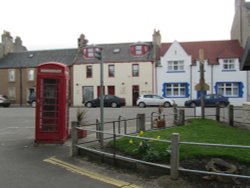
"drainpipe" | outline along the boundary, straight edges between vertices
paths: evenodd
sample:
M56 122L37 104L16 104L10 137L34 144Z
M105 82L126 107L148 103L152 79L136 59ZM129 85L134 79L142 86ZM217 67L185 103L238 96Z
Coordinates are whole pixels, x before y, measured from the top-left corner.
M22 92L23 88L22 83L22 70L19 66L19 73L20 79L19 77L20 83L20 106L22 106Z
M156 91L157 83L155 85L155 82L156 78L155 78L157 73L156 72L155 62L153 61L151 62L152 66L152 90L155 95Z

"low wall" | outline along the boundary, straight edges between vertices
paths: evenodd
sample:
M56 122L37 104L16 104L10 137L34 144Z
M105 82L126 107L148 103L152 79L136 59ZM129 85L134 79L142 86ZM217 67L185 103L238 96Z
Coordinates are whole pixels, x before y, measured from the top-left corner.
M250 130L250 102L244 102L243 105L243 121L245 124L246 128Z

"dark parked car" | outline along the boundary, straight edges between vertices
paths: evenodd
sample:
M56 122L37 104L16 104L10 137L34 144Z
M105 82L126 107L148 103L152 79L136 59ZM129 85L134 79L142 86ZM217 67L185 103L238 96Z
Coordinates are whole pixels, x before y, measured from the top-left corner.
M205 106L208 107L217 107L215 106L225 107L230 104L230 103L227 97L221 96L223 95L213 94L207 94L209 95L205 95L205 100L204 98ZM201 100L199 97L198 99L190 100L189 100L185 102L185 107L192 107L201 106Z
M0 106L7 107L9 107L11 103L7 96L0 95Z
M36 93L34 92L30 94L27 102L30 106L35 107L36 107Z
M104 95L104 107L112 107L114 108L124 106L126 105L126 102L124 98L121 98L116 96L108 95ZM100 97L92 100L87 101L84 103L86 107L90 108L91 107L100 107Z

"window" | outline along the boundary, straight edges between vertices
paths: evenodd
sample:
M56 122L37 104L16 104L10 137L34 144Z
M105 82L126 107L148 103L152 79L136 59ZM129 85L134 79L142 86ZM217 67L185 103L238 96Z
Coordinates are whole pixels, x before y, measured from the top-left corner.
M216 88L217 94L218 94L228 97L242 97L243 93L243 83L239 82L220 82L216 83Z
M109 77L115 77L115 66L113 65L109 65L108 68L108 73Z
M130 48L131 52L132 55L136 56L140 56L146 54L149 50L149 46L146 44L134 44L136 45L132 45Z
M135 55L141 55L142 53L142 46L140 45L136 45L135 48Z
M223 62L223 70L235 70L235 64L234 59L224 59Z
M9 87L8 90L8 97L11 99L15 99L16 97L15 87Z
M90 65L88 66L86 66L86 77L88 78L92 78L92 66Z
M187 97L189 96L188 83L166 83L163 85L164 91L164 97Z
M100 51L100 48L94 47L96 48L92 47L92 49L90 46L89 48L85 48L83 52L84 53L84 57L87 58L93 58L94 56L95 51L99 51L98 50Z
M29 69L28 72L28 81L34 81L34 70L33 69Z
M173 72L184 71L184 61L168 61L168 71Z
M15 80L15 70L14 69L10 69L8 72L9 80L10 82L14 82Z
M134 77L138 77L139 75L139 65L137 64L133 64L132 67L132 76Z

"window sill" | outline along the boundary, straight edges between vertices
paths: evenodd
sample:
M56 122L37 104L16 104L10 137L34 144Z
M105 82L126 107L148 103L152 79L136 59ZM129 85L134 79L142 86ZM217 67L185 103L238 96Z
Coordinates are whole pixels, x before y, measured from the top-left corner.
M168 71L165 73L185 73L187 71Z
M236 72L236 70L234 69L232 70L222 70L222 72Z

